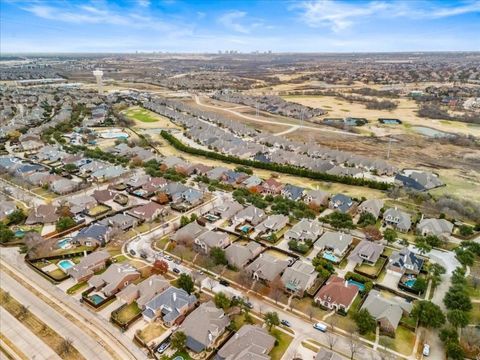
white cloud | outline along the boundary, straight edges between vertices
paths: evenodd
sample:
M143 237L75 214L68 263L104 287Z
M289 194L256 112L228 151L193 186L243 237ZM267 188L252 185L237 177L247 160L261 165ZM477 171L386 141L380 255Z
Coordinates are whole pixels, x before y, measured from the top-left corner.
M142 7L149 7L150 5L150 0L137 0L138 5Z
M240 20L243 20L247 14L246 12L235 10L223 14L219 19L218 18L219 23L226 27L228 29L238 32L243 33L247 33L250 31L248 27L240 23Z
M470 13L480 12L480 0L465 2L455 6L441 7L442 3L434 3L411 1L371 1L366 3L354 2L350 3L332 0L312 0L293 5L290 9L296 10L300 10L300 19L306 24L311 27L327 27L335 32L339 32L354 25L357 22L367 19L385 19L399 17L403 17L413 19L430 19L441 18Z

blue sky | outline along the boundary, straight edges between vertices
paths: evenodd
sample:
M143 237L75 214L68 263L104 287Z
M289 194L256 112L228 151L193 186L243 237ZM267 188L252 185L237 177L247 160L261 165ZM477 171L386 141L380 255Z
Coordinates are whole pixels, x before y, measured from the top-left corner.
M57 1L41 0L35 1L1 0L0 49L2 53L13 52L122 52L145 51L194 52L216 52L220 50L294 52L444 51L480 51L480 0L452 1L403 0L339 1L322 0L290 1L273 0L267 1L201 0L191 1L171 0L81 1L71 0Z

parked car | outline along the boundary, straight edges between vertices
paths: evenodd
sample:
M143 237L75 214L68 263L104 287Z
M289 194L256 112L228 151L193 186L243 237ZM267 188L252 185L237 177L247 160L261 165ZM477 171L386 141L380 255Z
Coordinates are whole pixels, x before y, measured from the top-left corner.
M156 352L160 354L164 353L170 346L170 342L164 342L160 344L157 348Z
M164 257L166 258L165 259L169 261L173 260L172 259L172 257L168 255Z
M145 252L142 252L140 255L141 258L143 259L147 259L148 256L147 255Z
M327 326L325 324L321 323L316 323L312 326L316 329L320 331L325 332L327 331Z
M227 287L230 286L230 283L227 281L223 279L222 278L219 282L220 284Z
M429 344L424 344L423 351L423 355L425 356L429 356L430 352L430 348Z
M173 262L176 264L181 264L182 261L178 259Z
M177 274L180 274L182 272L177 268L173 268L172 271Z
M287 327L291 327L291 323L287 320L281 320L281 324Z
M136 254L136 252L132 249L130 249L129 252L132 256L135 256Z
M249 309L253 309L253 305L250 301L246 300L248 301L245 301L245 306L249 308Z

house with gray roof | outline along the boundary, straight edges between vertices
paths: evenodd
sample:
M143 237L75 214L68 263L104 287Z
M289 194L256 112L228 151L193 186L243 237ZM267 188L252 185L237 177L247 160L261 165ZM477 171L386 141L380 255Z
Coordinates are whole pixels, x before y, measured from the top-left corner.
M227 260L230 265L240 269L247 265L248 262L252 260L258 255L262 252L263 248L258 242L250 241L246 244L234 243L225 249L225 253Z
M228 201L223 202L215 207L208 212L223 219L227 219L227 220L231 218L237 213L243 209L243 207L241 204L234 200L230 201L226 200Z
M252 263L248 265L245 269L248 273L250 273L255 280L262 280L266 282L271 282L285 270L291 261L278 258L270 254L262 253Z
M187 338L186 345L187 348L197 353L201 352L212 347L218 338L223 334L230 322L230 318L226 315L222 309L217 308L211 300L205 303L202 303L199 307L189 314L178 330L184 332Z
M136 218L132 216L127 214L117 213L116 215L110 216L99 221L98 223L102 225L109 226L116 228L118 228L124 231L129 229L139 224L139 220Z
M320 238L316 243L315 241L314 247L320 249L320 251L325 251L333 253L336 257L342 258L346 253L353 239L352 235L340 232L336 232L326 231Z
M351 211L354 205L353 201L350 197L343 194L336 194L330 199L329 206L331 209L339 211L343 213L347 213Z
M142 313L144 319L149 322L153 321L160 317L166 326L173 326L179 319L187 314L194 307L197 302L197 298L193 294L189 295L185 290L171 286L154 296L151 300L145 303L144 309Z
M224 167L216 167L207 172L206 175L209 180L220 180L224 175L226 173L230 170Z
M315 269L312 265L301 261L296 261L291 267L287 267L284 272L281 278L286 290L302 297L304 292L313 286L318 274Z
M287 184L282 188L281 192L282 196L283 196L288 199L293 200L299 200L303 197L305 189L294 185L288 184Z
M314 242L315 242L322 233L323 229L319 222L315 220L309 219L303 219L296 224L290 229L286 231L284 236L286 240L290 241L291 240L300 241L304 242L308 240Z
M243 181L242 184L244 186L247 188L249 188L261 185L261 184L263 181L261 178L255 175L252 175Z
M211 249L216 247L223 249L230 245L230 238L226 232L216 231L205 231L195 239L195 245L203 252L207 254L210 253Z
M389 225L402 232L407 232L410 230L412 221L411 222L411 217L408 213L401 211L396 208L390 208L385 211L383 216L383 220L386 225Z
M325 348L321 348L317 354L315 355L314 360L343 360L344 358L336 353L337 352L334 352Z
M440 237L445 237L450 236L453 230L454 224L449 221L445 219L427 218L423 219L417 224L416 229L417 233L421 234L422 236L433 235Z
M70 207L70 211L74 214L78 214L86 211L97 205L97 202L93 196L87 195L81 195L79 196L75 196L68 199L68 200Z
M217 353L214 360L270 360L270 356L268 355L275 345L275 339L266 329L256 325L245 324L227 341Z
M106 251L97 251L83 257L79 263L73 266L67 270L67 274L71 276L76 282L80 282L88 280L97 271L104 269L108 260L111 258L110 254Z
M394 335L403 315L407 316L413 309L413 305L411 302L407 302L404 298L398 296L390 297L386 297L376 290L371 290L361 308L361 309L365 309L369 312L371 316L375 318L379 325L382 332L388 333Z
M406 247L398 251L394 251L390 257L389 262L387 266L387 270L397 273L404 274L406 273L411 274L418 274L423 266L424 260Z
M239 224L244 223L248 223L254 226L258 225L261 222L266 219L266 215L264 211L254 206L255 205L251 205L236 213L233 218L233 222Z
M184 238L189 238L193 240L193 239L197 238L202 234L208 231L207 227L202 226L195 221L194 221L177 230L170 238L171 241L176 241L180 240Z
M57 209L54 205L48 204L41 204L33 209L29 214L25 222L26 225L43 224L53 224L61 217L56 213Z
M65 178L61 178L59 179L51 182L50 185L50 189L54 192L61 195L67 194L72 192L79 188L79 183Z
M151 301L153 297L160 293L164 291L171 286L169 281L162 276L157 274L158 275L153 275L138 284L132 283L116 294L117 299L119 299L122 303L127 304L132 304L135 300L140 309L145 309L146 304Z
M361 203L358 208L359 212L364 213L368 213L372 214L375 218L379 218L382 207L383 209L384 204L383 200L377 199L368 199Z
M140 272L136 268L129 264L123 263L125 264L112 264L103 274L92 276L88 281L89 287L93 287L96 291L101 291L107 297L114 295L134 281L140 278Z
M99 223L94 223L90 225L81 229L78 233L73 239L76 243L77 242L82 245L87 246L104 246L109 241L111 233L111 229L109 226L103 225Z
M288 224L289 220L288 216L280 214L275 214L267 217L265 220L255 227L255 229L259 234L263 235L267 235L276 233L284 228Z
M370 241L366 240L362 240L352 251L348 257L348 261L349 260L357 264L368 263L366 264L374 265L378 260L384 249L384 245Z

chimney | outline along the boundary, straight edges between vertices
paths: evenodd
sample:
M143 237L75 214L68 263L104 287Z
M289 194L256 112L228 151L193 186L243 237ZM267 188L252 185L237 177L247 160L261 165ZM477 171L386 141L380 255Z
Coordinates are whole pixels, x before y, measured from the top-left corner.
M173 292L172 298L174 302L175 300L176 302L176 292Z

